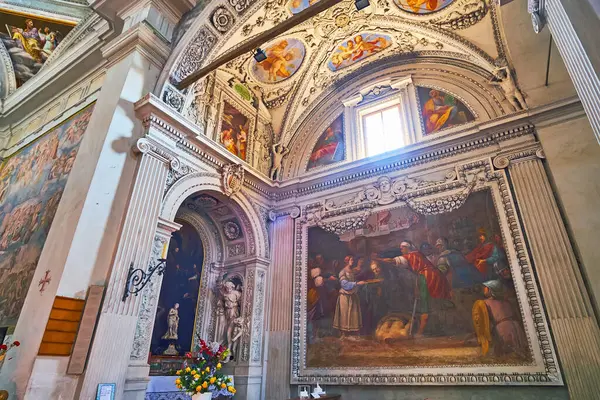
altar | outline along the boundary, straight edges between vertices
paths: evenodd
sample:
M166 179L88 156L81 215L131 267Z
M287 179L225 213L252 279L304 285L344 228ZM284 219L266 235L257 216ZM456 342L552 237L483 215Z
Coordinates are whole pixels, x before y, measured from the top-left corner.
M170 376L149 376L150 380L147 387L145 398L145 400L191 400L191 396L177 389L175 383L176 376L168 375ZM233 375L228 376L231 380L232 384L234 384L234 378Z

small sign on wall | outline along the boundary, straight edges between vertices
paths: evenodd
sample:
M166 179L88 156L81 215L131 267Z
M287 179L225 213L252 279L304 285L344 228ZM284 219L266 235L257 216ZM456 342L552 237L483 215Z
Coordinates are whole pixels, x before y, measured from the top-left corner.
M102 383L98 385L96 400L115 400L116 384L112 383Z

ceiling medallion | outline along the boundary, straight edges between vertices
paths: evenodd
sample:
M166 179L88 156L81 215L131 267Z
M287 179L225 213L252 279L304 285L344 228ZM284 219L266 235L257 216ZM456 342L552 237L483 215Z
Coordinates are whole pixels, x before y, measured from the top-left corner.
M224 234L228 240L234 240L240 237L241 229L239 225L236 222L232 221L228 221L223 224L223 228Z
M350 22L350 16L346 14L341 14L335 17L335 24L338 28L342 28L347 26Z

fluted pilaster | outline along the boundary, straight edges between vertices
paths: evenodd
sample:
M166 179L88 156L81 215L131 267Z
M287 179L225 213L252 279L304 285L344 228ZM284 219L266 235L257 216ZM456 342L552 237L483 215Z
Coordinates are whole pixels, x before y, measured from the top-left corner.
M600 376L600 332L581 273L544 168L540 159L536 157L511 161L508 169L520 211L547 311L570 394L573 399L597 399Z
M290 369L292 313L294 238L294 218L298 217L300 210L296 210L292 215L273 216L272 235L273 241L270 300L270 305L266 364L266 400L272 400L285 399L290 398Z

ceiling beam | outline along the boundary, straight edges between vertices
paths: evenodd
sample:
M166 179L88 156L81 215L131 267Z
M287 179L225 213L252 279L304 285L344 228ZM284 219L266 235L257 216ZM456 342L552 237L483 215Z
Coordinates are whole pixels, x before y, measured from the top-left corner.
M319 0L317 3L294 15L275 26L251 38L232 50L225 53L207 65L193 72L176 85L177 89L181 90L189 86L206 75L238 57L256 49L265 43L294 27L304 22L322 12L341 2L343 0Z

